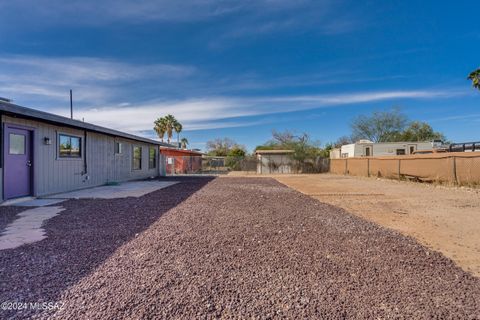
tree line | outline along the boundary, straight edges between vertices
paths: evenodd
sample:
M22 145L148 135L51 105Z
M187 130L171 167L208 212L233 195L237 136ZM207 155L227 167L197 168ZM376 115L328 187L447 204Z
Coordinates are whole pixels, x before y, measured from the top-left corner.
M375 111L369 115L361 115L355 118L350 125L351 129L351 135L342 137L337 141L336 145L350 143L363 139L366 139L375 142L414 142L438 140L446 141L446 136L442 133L434 130L429 123L418 121L410 121L406 115L397 108L387 111Z

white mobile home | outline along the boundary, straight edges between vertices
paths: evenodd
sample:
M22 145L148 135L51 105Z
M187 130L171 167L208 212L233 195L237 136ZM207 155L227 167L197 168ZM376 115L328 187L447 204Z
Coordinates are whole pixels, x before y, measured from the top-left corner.
M26 196L41 196L101 185L111 182L116 182L153 177L165 174L164 161L160 160L159 146L167 144L114 130L36 110L19 106L5 101L0 101L0 121L1 125L0 152L0 201Z
M359 140L358 142L341 146L340 151L340 158L358 157L400 155L407 155L412 154L416 151L425 150L431 150L434 148L434 144L428 141L424 142L385 142L377 143L367 140Z

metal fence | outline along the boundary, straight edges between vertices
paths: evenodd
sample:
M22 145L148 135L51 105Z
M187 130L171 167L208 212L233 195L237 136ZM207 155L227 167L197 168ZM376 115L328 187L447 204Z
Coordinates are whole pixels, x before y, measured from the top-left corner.
M234 157L189 156L165 156L165 166L167 174L226 174L232 171L240 171L247 172L251 174L270 174L293 173L314 173L329 172L329 167L330 159L320 158L310 159L303 161L297 161L287 157L282 158L281 160L272 158L270 159L264 157L260 161L256 156Z
M358 176L373 176L397 179L405 179L418 181L446 183L460 185L480 185L480 153L474 153L457 152L451 153L420 155L416 155L389 157L371 157L357 158L331 159L330 168L330 172L340 174Z

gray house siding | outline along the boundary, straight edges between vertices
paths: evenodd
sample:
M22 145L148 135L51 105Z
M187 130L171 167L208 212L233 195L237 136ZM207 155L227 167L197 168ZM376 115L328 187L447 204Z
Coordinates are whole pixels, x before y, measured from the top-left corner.
M164 172L164 163L159 155L159 149L157 145L144 142L111 136L106 134L50 124L41 121L10 117L4 115L1 122L30 128L35 131L32 140L33 150L33 196L41 196L90 187L102 185L108 182L132 180L158 176ZM58 137L60 133L81 137L81 158L61 158L58 154ZM142 163L141 170L133 170L132 149L134 145L142 147ZM154 169L149 169L149 147L155 148L156 156L156 165ZM115 154L115 141L123 144L122 154ZM3 182L0 178L0 197L3 197ZM44 142L45 137L50 138L51 144L47 146Z

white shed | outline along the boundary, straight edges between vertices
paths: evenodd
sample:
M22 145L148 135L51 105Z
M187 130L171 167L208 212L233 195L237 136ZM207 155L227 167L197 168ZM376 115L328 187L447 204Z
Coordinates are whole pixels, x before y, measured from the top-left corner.
M292 156L294 152L293 150L258 150L255 152L257 159L257 173L260 174L283 173L291 173L293 163Z

